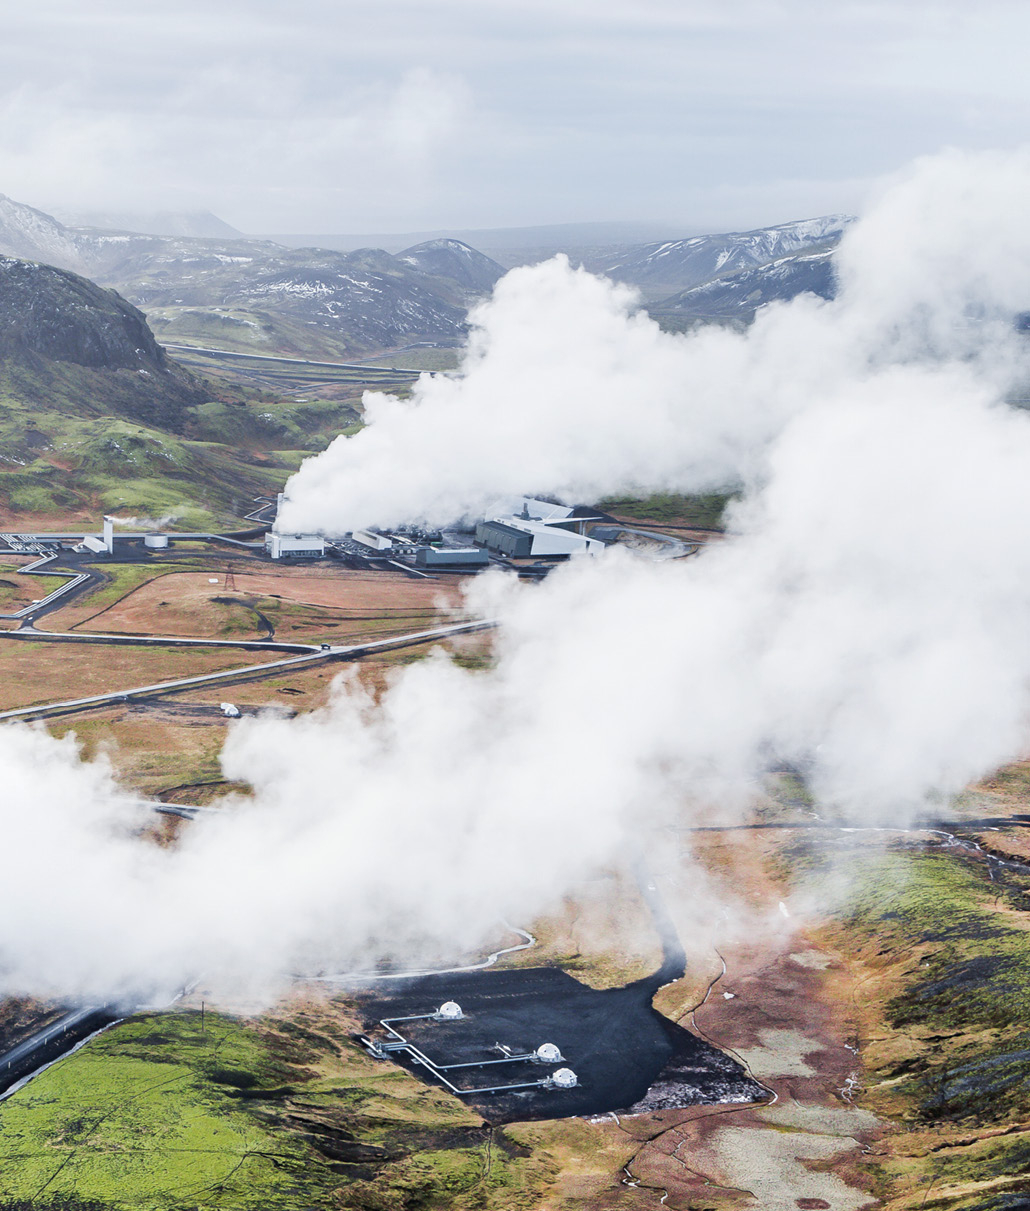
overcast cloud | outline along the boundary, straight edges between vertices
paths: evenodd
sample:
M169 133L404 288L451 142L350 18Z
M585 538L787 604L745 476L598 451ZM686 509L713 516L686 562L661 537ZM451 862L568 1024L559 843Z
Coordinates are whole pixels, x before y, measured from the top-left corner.
M5 69L0 87L0 192L44 208L211 209L244 231L322 232L411 230L617 219L658 220L689 231L750 226L860 206L870 181L918 155L945 147L1014 146L1025 134L1030 108L1030 81L1020 60L1030 37L1030 8L1020 0L908 0L908 4L803 0L490 0L301 0L287 7L277 0L173 1L158 7L133 0L39 0L31 6L4 6Z

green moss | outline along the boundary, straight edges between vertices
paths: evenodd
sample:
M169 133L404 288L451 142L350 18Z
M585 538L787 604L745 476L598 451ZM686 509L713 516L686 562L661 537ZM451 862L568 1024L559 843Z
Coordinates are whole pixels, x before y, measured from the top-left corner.
M0 1210L202 1211L229 1208L245 1211L301 1211L332 1206L390 1210L486 1208L505 1211L532 1205L546 1175L533 1159L519 1155L455 1098L426 1086L399 1068L370 1059L331 1016L302 1021L292 1015L246 1022L219 1014L190 1012L143 1015L122 1023L58 1063L0 1105Z
M722 518L729 496L725 494L689 495L662 492L643 498L624 496L607 498L599 502L599 508L620 518L645 520L660 523L675 524L710 529L722 529Z
M931 1049L885 1077L903 1077L900 1089L914 1101L917 1116L925 1121L975 1119L980 1122L1002 1121L1025 1108L1025 1090L1030 1077L1030 934L991 908L994 901L1007 901L1011 907L1026 907L1024 879L1007 874L1003 883L992 882L985 865L955 853L891 853L848 855L852 891L845 914L849 928L885 953L910 953L914 956L904 991L887 1004L888 1023L899 1032L935 1033L950 1040L946 1046Z
M26 1199L29 1206L71 1206L75 1200L98 1200L104 1207L133 1209L175 1207L301 1208L326 1185L330 1176L300 1140L280 1134L274 1136L206 1075L206 1068L232 1063L267 1079L277 1077L280 1066L266 1052L257 1036L235 1021L208 1014L202 1031L199 1014L147 1017L127 1022L39 1076L0 1107L0 1194L7 1199Z
M234 379L229 385L207 384L212 399L169 407L145 405L129 372L106 374L56 362L34 373L27 367L0 366L0 506L17 514L129 512L146 518L174 514L178 525L188 528L221 528L237 525L257 495L275 495L305 456L323 449L338 433L360 429L360 397L365 386L397 386L374 369L345 371L346 400L278 399Z

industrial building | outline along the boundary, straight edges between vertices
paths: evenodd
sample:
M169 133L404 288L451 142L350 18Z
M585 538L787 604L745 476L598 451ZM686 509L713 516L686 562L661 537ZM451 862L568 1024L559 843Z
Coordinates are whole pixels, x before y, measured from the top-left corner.
M513 558L549 557L554 558L566 557L576 554L595 554L604 550L605 544L598 539L589 537L585 532L586 522L602 520L595 515L576 516L578 510L533 500L525 500L521 512L510 516L488 519L478 523L475 534L477 543Z
M325 554L325 541L321 536L306 534L287 535L272 531L265 535L265 548L273 560L292 558L322 558Z
M103 519L103 531L102 536L84 535L82 542L73 548L76 552L98 554L113 554L114 547L113 530L114 518L105 515Z
M489 556L486 550L478 547L419 547L415 554L415 565L419 568L437 568L476 569L489 565Z
M373 530L355 530L351 536L352 540L360 545L376 551L388 551L393 548L394 542L390 537Z

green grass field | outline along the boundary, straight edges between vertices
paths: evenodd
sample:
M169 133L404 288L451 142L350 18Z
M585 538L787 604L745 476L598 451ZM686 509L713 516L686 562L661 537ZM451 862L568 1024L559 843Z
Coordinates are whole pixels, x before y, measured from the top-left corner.
M598 507L620 519L645 521L668 526L691 527L720 530L723 526L722 517L729 498L727 494L685 495L670 493L657 493L647 497L617 496L607 498L599 502Z
M511 1155L517 1150L454 1099L425 1086L400 1069L368 1058L330 1016L263 1018L261 1024L211 1013L174 1012L133 1017L59 1062L0 1105L0 1209L24 1211L306 1211L330 1206L395 1211L419 1208L521 1208L544 1174L542 1166Z

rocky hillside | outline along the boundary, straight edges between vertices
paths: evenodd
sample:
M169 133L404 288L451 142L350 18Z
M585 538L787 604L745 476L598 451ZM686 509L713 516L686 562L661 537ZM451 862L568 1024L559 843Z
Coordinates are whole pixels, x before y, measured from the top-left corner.
M99 369L127 369L159 372L167 369L165 357L153 337L142 314L113 291L105 290L79 275L34 262L0 256L0 357L9 358L27 354Z
M55 379L80 380L83 402L75 407L79 413L95 409L178 427L185 423L185 410L205 398L198 382L168 359L152 334L143 315L119 295L69 271L9 257L0 257L0 371L10 391L16 385L18 398L52 408L63 393L55 390Z
M43 212L16 202L0 193L0 253L42 262L76 270L83 267L80 242L76 235L56 220Z
M323 448L332 437L359 419L358 402L365 383L356 379L350 395L339 389L332 400L281 400L250 388L216 388L186 371L158 345L142 313L115 293L69 271L9 257L0 257L0 517L5 527L18 529L26 518L98 517L105 511L155 518L174 513L188 527L235 526L253 507L253 497L278 492L303 455Z

